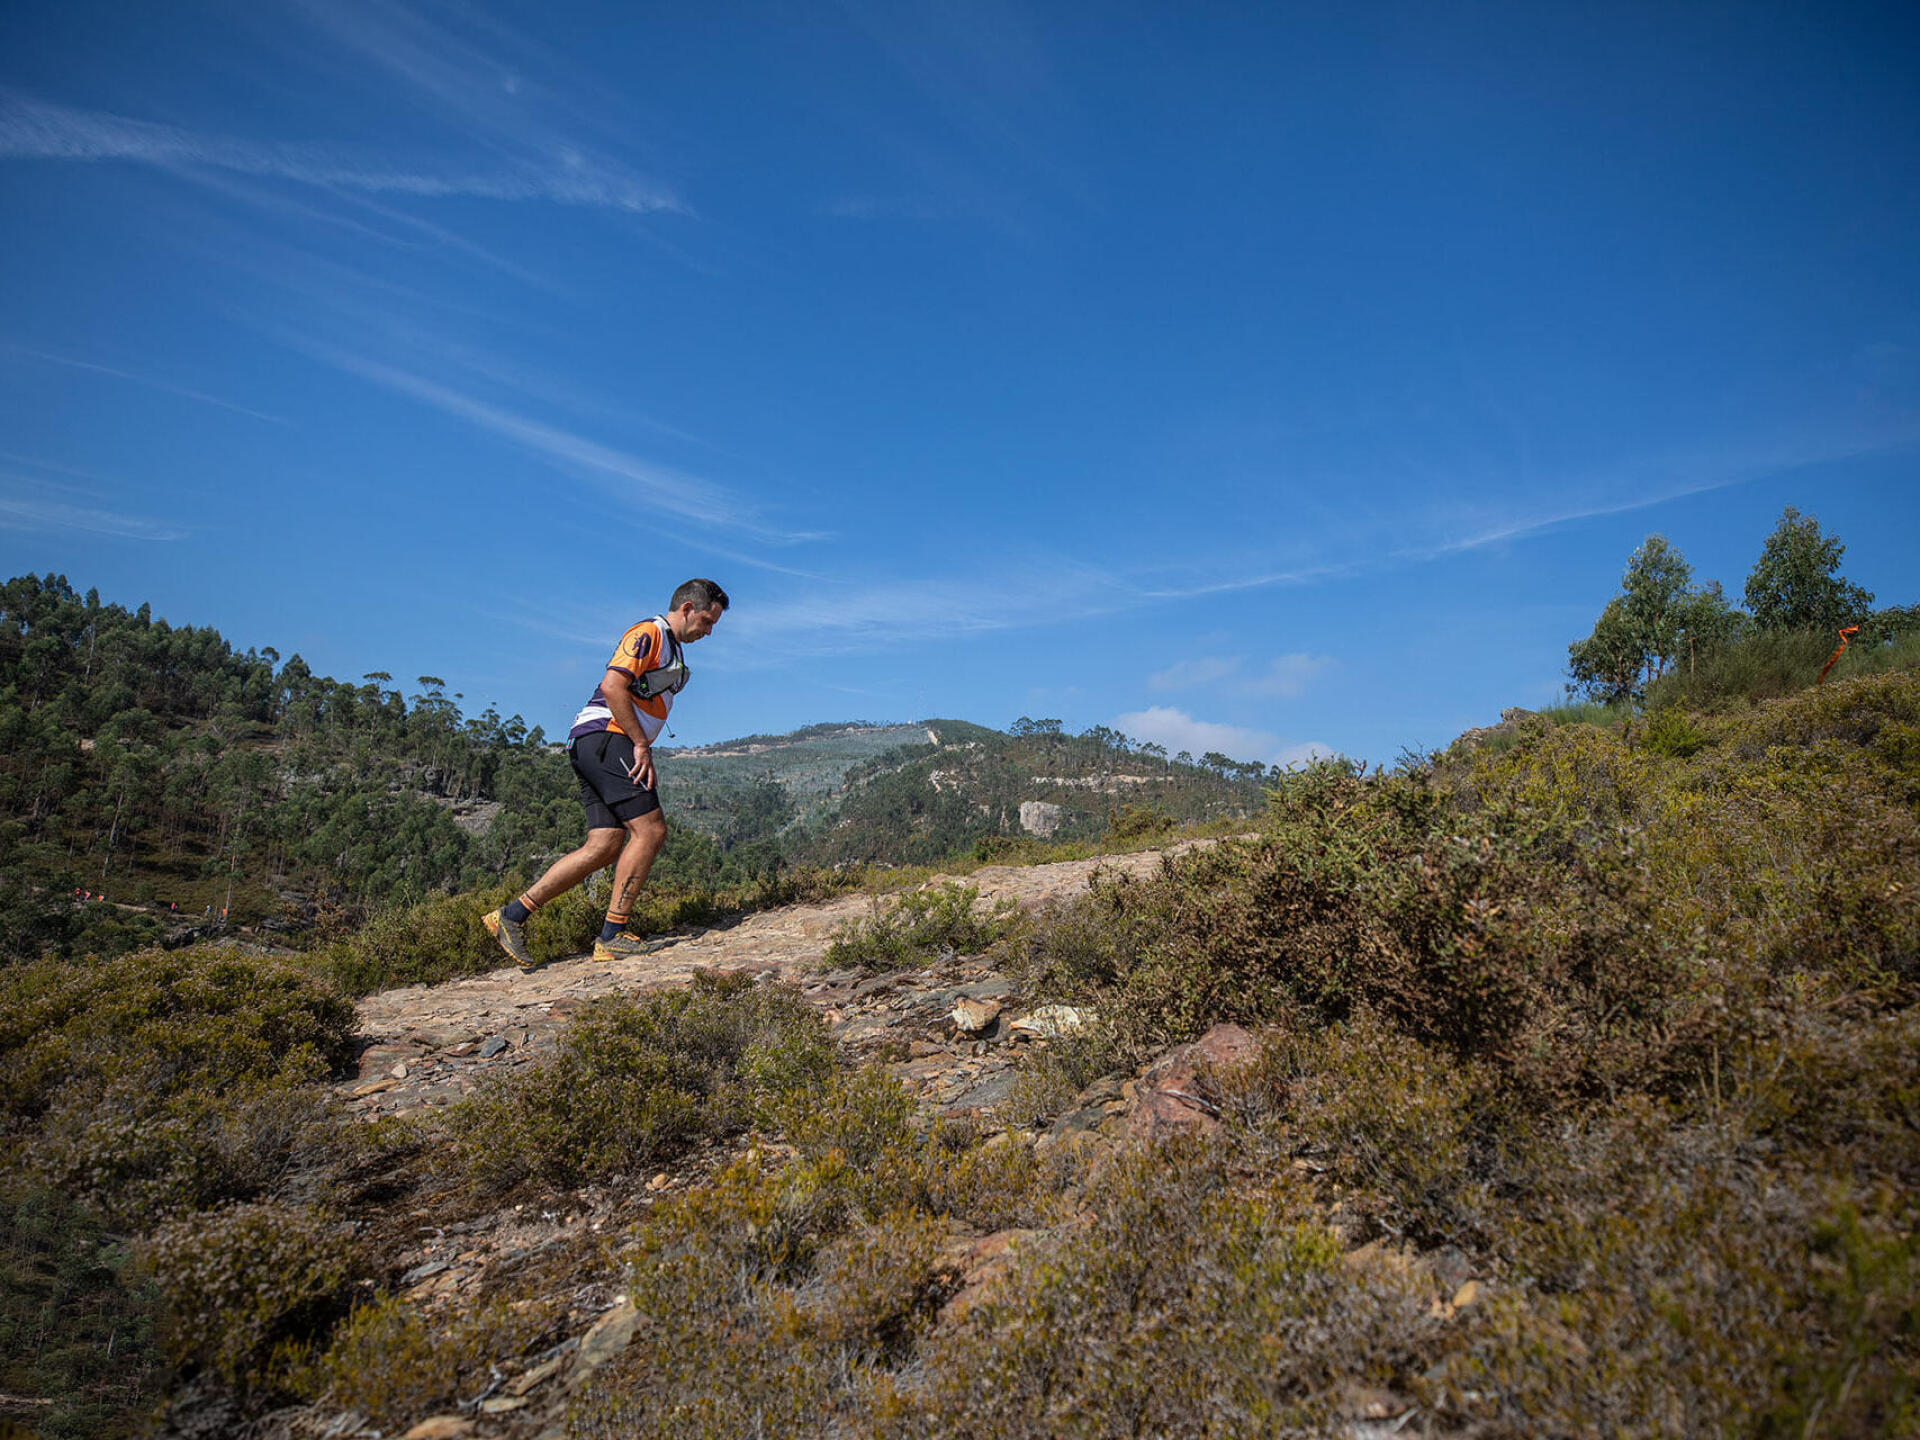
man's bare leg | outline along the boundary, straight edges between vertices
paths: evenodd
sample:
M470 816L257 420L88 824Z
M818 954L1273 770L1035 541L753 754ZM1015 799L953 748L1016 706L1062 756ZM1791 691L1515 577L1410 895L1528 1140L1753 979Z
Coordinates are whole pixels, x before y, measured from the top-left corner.
M613 891L607 914L609 922L624 924L666 838L665 813L656 809L625 822L626 836L624 847L620 850L614 876Z
M524 894L523 899L530 909L535 909L564 893L623 856L623 831L612 828L590 829L583 845L554 863Z

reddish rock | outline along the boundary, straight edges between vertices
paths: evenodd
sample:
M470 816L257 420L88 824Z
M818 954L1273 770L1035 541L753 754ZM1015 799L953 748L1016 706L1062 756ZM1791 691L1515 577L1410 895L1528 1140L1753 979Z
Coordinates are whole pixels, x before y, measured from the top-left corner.
M1193 1043L1177 1047L1161 1057L1136 1081L1128 1131L1137 1138L1151 1138L1182 1130L1210 1132L1218 1128L1218 1108L1207 1077L1212 1073L1248 1064L1259 1054L1259 1041L1238 1025L1218 1024Z
M959 1242L949 1250L948 1265L958 1279L960 1288L941 1309L939 1319L942 1324L957 1321L991 1296L995 1287L1014 1269L1018 1253L1040 1232L1017 1228L999 1231L978 1240Z

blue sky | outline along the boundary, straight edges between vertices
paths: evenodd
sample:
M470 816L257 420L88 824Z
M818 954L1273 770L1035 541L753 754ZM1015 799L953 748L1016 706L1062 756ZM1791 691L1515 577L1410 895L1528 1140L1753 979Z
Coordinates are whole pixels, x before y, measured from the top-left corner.
M735 597L675 718L683 744L840 718L1051 716L1244 759L1289 760L1318 745L1379 762L1560 694L1567 643L1587 632L1636 544L1659 531L1734 595L1786 503L1847 541L1845 573L1889 603L1920 600L1920 14L1910 6L764 4L498 6L305 0L155 5L66 0L0 8L0 568L47 573L341 676L438 674L466 698L562 733L620 632L691 573L716 577Z

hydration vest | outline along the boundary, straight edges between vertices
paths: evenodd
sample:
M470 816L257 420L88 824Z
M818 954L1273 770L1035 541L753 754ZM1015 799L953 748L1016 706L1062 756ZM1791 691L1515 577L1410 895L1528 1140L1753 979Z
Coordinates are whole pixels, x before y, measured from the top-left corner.
M652 699L664 694L673 695L683 689L691 675L684 658L683 647L664 616L655 616L654 620L670 648L670 657L660 665L641 674L630 687L631 691L644 699Z

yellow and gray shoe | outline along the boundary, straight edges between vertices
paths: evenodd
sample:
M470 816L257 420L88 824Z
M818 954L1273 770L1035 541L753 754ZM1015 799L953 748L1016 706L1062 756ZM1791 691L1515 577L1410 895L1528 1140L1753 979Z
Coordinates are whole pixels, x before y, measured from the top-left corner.
M501 909L481 916L482 924L521 970L528 971L540 968L541 963L532 957L527 944L524 922L516 922L505 917Z
M592 954L595 961L609 961L631 959L650 954L671 943L670 938L662 937L643 939L628 933L623 932L610 940L596 939Z

